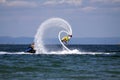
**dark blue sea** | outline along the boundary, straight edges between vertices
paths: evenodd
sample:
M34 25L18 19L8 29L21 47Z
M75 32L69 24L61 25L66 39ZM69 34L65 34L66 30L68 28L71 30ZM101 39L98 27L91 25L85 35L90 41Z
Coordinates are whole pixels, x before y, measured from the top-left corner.
M47 54L42 53L38 54L25 53L24 51L26 50L29 45L0 45L0 80L120 80L120 45L67 45L73 52L69 54L69 51L68 53L64 53L62 46L58 45L46 45L46 49L48 50ZM74 50L76 50L80 51L78 53L75 51L74 53ZM52 52L54 52L53 54L49 54Z

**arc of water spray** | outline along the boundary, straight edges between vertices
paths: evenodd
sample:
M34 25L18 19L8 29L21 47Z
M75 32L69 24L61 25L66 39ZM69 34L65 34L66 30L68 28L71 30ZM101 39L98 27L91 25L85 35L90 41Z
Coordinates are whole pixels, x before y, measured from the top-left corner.
M72 35L72 31L71 27L69 23L63 19L59 18L52 18L50 19L49 19L42 23L39 28L35 36L35 41L34 39L35 45L35 49L37 53L42 53L46 52L46 50L44 46L43 40L43 36L46 29L52 27L59 27L63 28L63 30L59 32L58 37L59 40L63 47L68 51L70 51L61 41L60 36L62 32L63 34L63 32L67 34Z

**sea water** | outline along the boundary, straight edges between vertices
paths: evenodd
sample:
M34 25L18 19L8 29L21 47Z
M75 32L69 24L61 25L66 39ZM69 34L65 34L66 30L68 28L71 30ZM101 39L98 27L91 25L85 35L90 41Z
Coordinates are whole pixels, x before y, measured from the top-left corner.
M48 50L47 54L42 53L38 54L24 53L25 49L30 45L0 45L0 80L119 80L120 78L120 46L118 45L68 45L69 49L73 50L75 49L79 50L79 53L71 53L73 54L66 53L62 51L62 46L58 45L47 45L45 46ZM55 53L51 54L49 54L53 52Z

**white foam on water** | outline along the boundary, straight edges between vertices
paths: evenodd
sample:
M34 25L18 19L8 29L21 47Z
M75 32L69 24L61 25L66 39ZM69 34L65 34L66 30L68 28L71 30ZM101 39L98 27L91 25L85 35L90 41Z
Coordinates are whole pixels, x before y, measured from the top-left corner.
M114 54L112 53L100 52L82 52L76 49L72 50L67 51L69 50L56 51L52 51L41 53L34 53L37 54L46 54L50 55L48 54L52 55L50 54L59 55L64 55L69 54L67 55L72 54L74 55L75 54L83 55L87 55L85 54L91 55L104 54L108 55L109 54Z
M91 55L104 54L109 55L110 54L115 54L113 53L100 52L82 52L76 49L68 51L67 50L59 51L53 51L42 53L35 53L36 54L49 54L47 55L51 54L60 55L73 54L86 55L86 54ZM2 51L1 50L0 55L5 54L26 54L30 55L33 54L33 53L19 52L6 52Z
M2 51L1 50L0 55L3 54L30 54L32 53L20 52L8 52Z
M99 52L82 52L76 49L72 50L68 50L70 51L65 50L61 51L52 51L47 54L60 54L58 55L63 54L78 54L82 55L87 54L93 55L100 54L110 54L112 53Z

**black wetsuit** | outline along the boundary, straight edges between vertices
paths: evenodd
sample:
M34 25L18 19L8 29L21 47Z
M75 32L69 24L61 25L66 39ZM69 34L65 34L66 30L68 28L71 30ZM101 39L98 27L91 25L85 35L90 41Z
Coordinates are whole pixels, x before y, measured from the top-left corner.
M25 52L33 53L37 52L31 47L28 47L26 51Z

